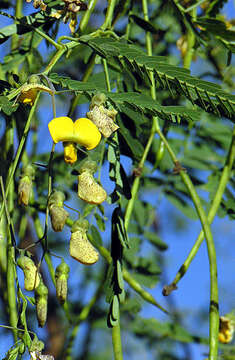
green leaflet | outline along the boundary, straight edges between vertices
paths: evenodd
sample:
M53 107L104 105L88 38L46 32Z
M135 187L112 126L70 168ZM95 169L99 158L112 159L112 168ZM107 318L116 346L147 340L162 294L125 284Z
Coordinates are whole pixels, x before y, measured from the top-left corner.
M233 121L235 120L235 96L224 92L220 86L216 84L207 81L201 80L191 76L188 70L177 67L166 63L166 59L159 61L158 57L151 57L151 64L147 63L150 59L147 55L141 55L141 62L138 56L136 48L132 49L132 45L128 45L122 42L113 39L105 38L95 38L87 41L87 43L92 49L102 51L104 57L108 60L112 57L118 56L121 61L124 56L124 63L127 58L129 71L133 71L132 62L135 61L139 68L139 73L145 73L145 71L154 71L156 83L161 87L164 87L170 91L174 90L185 96L193 103L204 109L205 111L225 116L229 118Z

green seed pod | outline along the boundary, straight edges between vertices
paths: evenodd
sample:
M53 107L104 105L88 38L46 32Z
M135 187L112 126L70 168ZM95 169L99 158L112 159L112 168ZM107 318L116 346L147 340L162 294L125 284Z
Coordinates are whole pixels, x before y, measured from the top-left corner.
M87 265L91 265L97 262L99 258L99 254L93 246L89 241L87 237L88 223L88 221L84 219L81 219L76 221L73 225L71 229L70 250L70 255L76 260L83 264Z
M63 259L62 259L61 263L57 267L55 272L56 288L56 295L60 303L62 304L66 301L67 297L67 282L69 275L70 269Z
M50 196L48 204L50 217L52 225L53 230L57 232L62 231L65 224L66 220L69 215L69 214L63 207L63 203L65 199L65 196L63 192L59 191L53 191L51 195Z
M30 164L28 165L22 169L21 177L19 182L18 191L18 201L21 206L22 204L26 206L28 205L32 192L32 183L34 179L35 174L35 170Z
M42 328L45 324L47 317L47 312L48 294L48 290L46 286L44 284L42 280L41 280L39 285L35 290L35 294L36 308L38 324Z
M94 161L90 159L84 159L86 160L82 161L79 167L79 173L82 174L84 172L88 172L93 175L97 170L97 163Z
M40 275L38 272L38 270L32 259L26 256L20 256L17 262L18 266L23 270L24 274L24 286L25 290L30 291L35 290L33 289L37 288L40 282Z

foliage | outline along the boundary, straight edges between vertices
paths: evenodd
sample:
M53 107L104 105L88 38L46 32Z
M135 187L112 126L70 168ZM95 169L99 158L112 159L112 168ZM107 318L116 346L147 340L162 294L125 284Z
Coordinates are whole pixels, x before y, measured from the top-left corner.
M218 301L217 256L210 226L216 215L234 220L235 215L234 184L235 129L235 100L233 79L234 21L226 19L223 10L227 1L163 0L122 1L39 0L29 1L17 0L15 4L5 1L1 2L0 17L5 23L0 30L0 43L3 48L0 66L0 88L1 130L0 149L2 156L1 168L0 253L1 325L6 327L13 337L4 359L110 359L137 358L141 348L147 350L150 357L160 359L184 359L178 354L176 344L202 344L207 346L209 360L234 358L234 345L218 343L219 322ZM199 330L197 334L183 326L184 314L174 313L162 306L162 299L155 299L151 292L161 280L166 267L164 260L169 244L160 236L159 221L169 214L158 214L158 206L163 197L175 207L178 219L200 220L201 230L188 256L171 283L163 287L163 295L170 295L187 271L205 237L209 260L210 289L207 294L210 299L209 322L209 337L205 338ZM142 316L148 303L169 316L163 320ZM56 142L63 142L65 158L61 153L62 147L53 143L47 126L49 121L58 117L55 123ZM31 294L23 290L22 274L19 269L19 258L26 261L21 265L25 278L25 290L29 279ZM190 69L196 59L201 72L196 77ZM47 324L44 332L39 332L36 322L36 312L40 327ZM123 337L133 340L122 348ZM90 119L72 123L77 117ZM79 340L79 350L74 344ZM43 342L38 340L42 333ZM52 230L49 215L53 224Z

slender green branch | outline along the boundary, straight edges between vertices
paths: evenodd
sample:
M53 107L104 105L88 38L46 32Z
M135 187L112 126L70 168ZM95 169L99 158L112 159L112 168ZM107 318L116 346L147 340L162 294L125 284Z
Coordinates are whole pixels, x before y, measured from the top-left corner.
M128 203L126 208L125 217L124 221L126 230L127 232L131 217L131 216L137 196L139 188L141 174L135 178L132 187L131 192L132 196ZM151 130L150 135L143 154L138 167L141 171L143 167L146 160L154 138L156 129L159 128L158 120L157 117L153 117L153 121ZM148 32L146 32L146 46L148 55L152 57L152 43L151 34ZM152 71L150 71L151 85L150 89L152 98L155 100L156 98L156 91L154 75ZM143 14L144 12L144 18L147 22L149 20L148 13L148 4L147 0L142 0Z
M5 210L7 217L8 221L7 234L7 266L6 270L7 278L7 295L9 315L9 322L12 327L13 336L15 341L17 341L18 333L16 329L18 321L18 316L16 304L16 300L15 279L15 250L12 237L12 233L10 227L10 218L9 213L7 208L7 204L2 175L0 178L2 195L3 197L3 201L5 204Z
M226 187L231 175L231 172L235 156L235 127L234 127L232 139L229 151L226 160L220 179L216 193L211 205L208 215L208 220L209 224L211 224L217 212L221 202ZM171 288L176 288L177 284L187 271L198 250L202 243L204 238L204 232L202 229L199 235L189 254L177 273L173 281L169 286Z
M24 131L19 144L12 166L10 170L6 185L6 197L7 199L8 195L10 189L10 186L12 182L18 163L20 157L22 153L23 148L29 132L31 123L34 113L36 109L37 103L39 98L39 94L38 94L34 104L31 109L29 115L28 119L25 126ZM0 214L0 220L1 220L4 209L4 202L1 207Z
M68 360L72 360L71 354L73 345L77 335L81 322L85 321L88 317L95 303L96 303L100 296L102 288L103 288L103 283L101 283L93 297L91 299L89 303L85 306L83 308L81 312L78 316L76 320L76 324L73 329L70 335L67 348L66 350L65 359Z
M210 270L210 312L209 316L210 322L209 345L209 360L217 360L218 344L219 317L218 306L218 289L217 272L216 253L213 238L210 227L207 217L203 208L199 197L196 191L194 186L189 177L179 166L179 162L176 157L167 140L159 128L156 131L164 143L169 152L172 160L178 167L180 175L190 195L193 202L199 218L201 222L204 233L206 238L208 254Z
M114 354L114 359L117 360L123 360L122 348L121 335L120 326L120 322L118 321L117 325L112 328L112 339Z
M79 27L79 32L83 33L87 26L91 15L97 2L97 0L90 0L88 5L88 9L85 12L80 22Z
M111 29L112 27L112 22L114 9L116 4L116 0L107 0L108 2L108 6L104 23L103 24L100 29L103 30L107 29Z
M187 50L183 59L183 64L184 68L190 69L192 60L194 55L194 51L195 40L196 40L194 31L190 28L188 26L186 38L187 46ZM191 16L194 18L196 18L197 8L193 8L191 11Z

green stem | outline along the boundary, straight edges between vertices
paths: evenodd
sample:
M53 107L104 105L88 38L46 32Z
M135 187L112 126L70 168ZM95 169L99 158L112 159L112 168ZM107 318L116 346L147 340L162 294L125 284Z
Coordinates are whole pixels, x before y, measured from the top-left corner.
M9 320L10 326L12 326L12 330L14 339L16 342L18 337L16 328L18 321L18 316L16 304L16 300L15 279L15 248L14 250L12 235L10 225L10 218L9 213L7 208L7 204L2 175L0 178L1 188L3 200L5 207L6 216L8 220L7 233L7 266L6 270L7 278L7 298L8 302Z
M131 216L137 196L139 188L141 174L135 178L132 187L131 192L132 196L130 200L127 205L126 209L124 223L127 232L129 225ZM158 121L157 117L153 117L153 121L151 130L150 135L143 154L138 166L141 171L143 167L146 160L154 138L156 129L160 128L159 127ZM152 57L152 40L150 32L146 32L146 37L145 35L146 42L147 54ZM151 96L155 101L156 97L156 89L154 75L152 71L150 71L151 86L150 88ZM148 13L148 4L147 0L142 0L142 6L144 15L144 19L147 21L149 20Z
M72 331L69 338L68 345L67 347L65 356L66 356L65 360L72 360L71 351L72 353L72 348L78 332L80 324L87 319L90 313L90 312L94 305L97 301L100 296L102 288L103 288L103 283L101 283L93 297L91 299L89 303L85 306L83 308L81 312L77 318L76 321L77 322Z
M213 199L208 215L208 220L209 224L211 224L217 212L221 202L223 194L225 190L231 175L231 172L235 156L235 127L234 127L232 139L229 151L226 160L220 179L220 181L214 198ZM177 273L173 281L169 286L174 288L187 271L191 263L203 241L204 237L204 232L202 229L199 235L189 254Z
M79 25L79 32L83 33L87 26L91 15L97 2L97 0L90 0L88 6L88 8L85 12L85 13L82 18Z
M114 355L114 359L117 360L123 360L122 348L121 335L120 327L120 323L118 321L117 325L112 328L112 339Z
M179 173L190 195L193 202L199 218L200 219L205 236L207 244L207 248L209 261L210 271L210 311L209 318L210 322L209 345L209 360L216 360L218 351L218 332L219 328L218 295L217 266L216 259L216 253L213 239L208 219L203 208L199 197L196 191L194 186L189 177L184 171L179 169ZM165 137L162 133L160 129L156 130L169 152L171 158L174 163L179 166L179 162Z
M39 97L39 94L38 94L34 104L31 109L29 115L28 119L25 126L24 131L19 144L12 166L10 170L6 185L6 190L5 188L6 194L6 199L8 196L9 192L12 181L18 164L19 159L22 153L23 148L28 135L28 133L30 129L30 125L36 108ZM1 207L0 214L0 220L1 220L4 209L4 202Z
M190 69L192 60L194 53L195 38L195 34L192 29L188 27L186 39L187 43L187 50L185 55L183 59L183 64L184 68L189 69ZM190 12L193 19L197 18L196 17L197 8L195 8Z
M57 50L55 54L52 58L46 68L42 73L42 74L47 75L59 60L63 55L66 51L66 47L64 45L62 48L60 44L60 47L58 51Z
M113 14L116 2L116 0L108 0L108 6L104 23L103 24L100 29L103 30L107 29L111 29L112 27L112 22Z
M95 63L96 54L94 52L87 67L83 77L82 82L87 82L87 81L92 73ZM77 95L73 98L69 111L68 115L70 118L73 114L75 109L78 104L79 100L82 95L82 93L81 93Z

